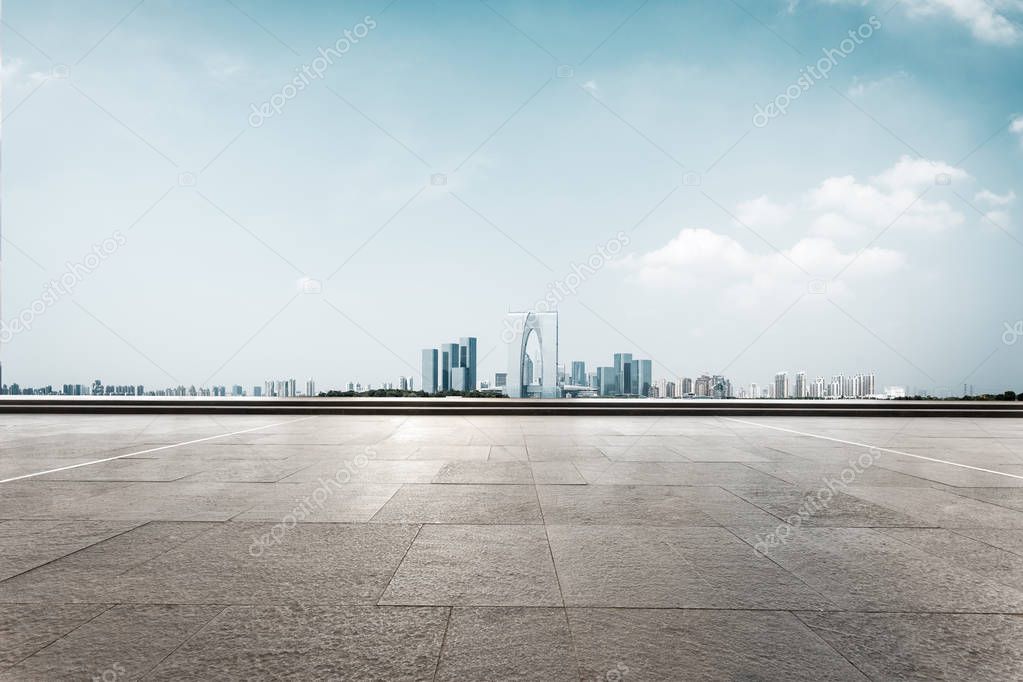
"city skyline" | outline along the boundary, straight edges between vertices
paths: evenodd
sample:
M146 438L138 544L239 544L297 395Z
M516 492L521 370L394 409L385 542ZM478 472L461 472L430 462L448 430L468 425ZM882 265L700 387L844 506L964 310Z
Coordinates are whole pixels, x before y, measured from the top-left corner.
M1017 86L1023 31L997 13L914 12L907 3L780 1L753 6L647 3L632 16L620 7L571 2L541 11L530 3L458 6L304 3L301 8L256 2L237 8L200 4L180 13L158 4L51 7L51 3L7 3L4 70L3 381L35 385L74 376L85 366L98 376L153 385L257 383L268 375L317 376L324 385L342 385L356 375L374 385L419 370L417 338L444 338L445 329L476 329L482 375L503 370L498 306L530 310L547 301L563 313L561 355L598 363L608 349L632 347L666 376L700 369L748 384L777 367L871 367L893 385L1001 390L1019 381L1021 342L1002 342L1005 332L1023 326L1012 277L1022 252L1018 205L1023 106ZM346 31L359 37L324 66L320 50L334 49ZM301 91L286 90L298 73L304 77Z

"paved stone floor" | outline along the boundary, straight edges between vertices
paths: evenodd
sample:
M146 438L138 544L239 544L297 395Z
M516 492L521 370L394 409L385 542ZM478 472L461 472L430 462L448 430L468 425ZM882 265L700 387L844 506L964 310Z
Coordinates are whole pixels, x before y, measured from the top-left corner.
M0 496L0 680L187 678L652 680L659 679L1021 679L1023 669L1023 420L808 418L368 417L0 416L0 480Z

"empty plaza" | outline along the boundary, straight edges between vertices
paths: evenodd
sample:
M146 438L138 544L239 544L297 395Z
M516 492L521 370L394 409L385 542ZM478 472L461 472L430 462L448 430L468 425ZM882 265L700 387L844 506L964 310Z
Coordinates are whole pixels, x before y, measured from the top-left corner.
M463 680L856 679L1009 679L1023 676L1023 420L990 418L637 416L147 415L5 414L0 426L0 680L246 678Z

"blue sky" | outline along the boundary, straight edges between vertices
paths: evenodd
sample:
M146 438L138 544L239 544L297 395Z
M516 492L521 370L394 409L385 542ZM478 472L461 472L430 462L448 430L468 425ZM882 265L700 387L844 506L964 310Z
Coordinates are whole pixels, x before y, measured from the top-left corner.
M275 3L244 0L75 3L7 0L3 8L3 321L28 320L3 346L4 382L40 383L253 384L275 376L315 377L321 387L390 381L418 371L418 349L471 334L480 337L481 378L505 369L502 313L531 307L560 285L561 360L607 365L614 350L653 358L655 377L722 371L738 383L766 383L777 370L806 370L811 376L873 369L881 385L988 390L1023 387L1023 341L1006 332L1022 319L1020 183L1023 154L1023 2L1011 0L704 2L423 2ZM284 87L346 33L356 38L299 92ZM819 79L804 72L858 30L864 35ZM792 87L799 91L783 113L754 126L754 114ZM576 282L574 268L617 239L623 248ZM43 297L48 282L77 271L68 293ZM276 98L280 111L251 126L253 108ZM115 239L93 267L75 268L105 239Z

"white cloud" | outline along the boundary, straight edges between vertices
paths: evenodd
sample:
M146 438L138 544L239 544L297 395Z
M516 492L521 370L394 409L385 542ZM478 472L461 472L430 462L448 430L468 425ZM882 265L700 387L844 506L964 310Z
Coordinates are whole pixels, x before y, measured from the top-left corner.
M905 190L920 191L926 187L935 184L936 180L939 175L947 176L953 182L965 180L970 177L966 171L949 165L942 161L932 161L924 159L917 159L907 156L902 156L894 166L871 179L874 183L882 185L893 191Z
M1019 137L1021 145L1023 145L1023 116L1016 116L1010 124L1009 129L1011 133L1015 134Z
M765 194L755 199L740 203L736 210L736 215L743 224L753 227L777 227L785 224L792 218L792 212L789 207L772 202Z
M599 87L595 81L591 79L592 80L588 80L581 85L582 88L595 95L599 93Z
M782 252L752 252L732 237L704 229L685 228L664 247L639 255L631 255L616 266L630 271L637 282L652 288L674 290L709 287L720 290L733 301L753 305L764 298L787 292L794 295L807 291L809 277L830 278L853 262L844 277L879 277L899 269L904 263L904 257L896 251L873 247L860 252L843 253L831 240L820 238L805 238ZM837 284L832 293L840 293L842 289Z
M1001 210L992 210L984 214L985 218L996 226L1003 229L1008 229L1010 220L1010 215L1007 211Z
M977 193L974 198L977 202L987 203L992 206L1005 206L1013 202L1016 197L1014 191L1010 190L1004 195L999 195L989 190L985 189Z
M937 15L948 16L969 28L975 37L985 42L1008 45L1017 43L1021 37L1020 29L1004 13L1023 11L1023 4L1016 0L903 0L908 15L912 17L929 17Z
M935 162L903 156L896 164L863 183L852 176L828 177L806 195L806 206L812 215L810 229L813 234L835 237L852 236L868 228L876 230L896 222L897 228L938 231L961 225L965 217L944 200L933 200L920 196L926 188L935 186L939 178L956 184L970 179L969 173L940 161Z
M908 78L908 74L900 70L890 75L871 80L865 79L855 76L852 83L846 92L849 97L861 97L873 91L893 85Z
M1023 36L1018 24L1013 21L1013 16L1023 12L1023 1L1019 0L902 0L895 4L903 9L905 14L912 19L924 19L936 17L943 17L951 19L968 28L977 39L989 43L1003 45L1017 44ZM849 4L866 5L870 0L822 0L827 4ZM876 6L887 9L893 6L891 0L873 0Z

